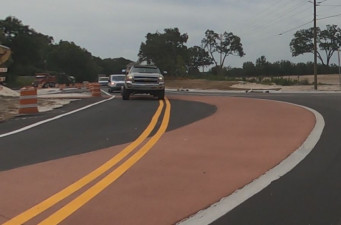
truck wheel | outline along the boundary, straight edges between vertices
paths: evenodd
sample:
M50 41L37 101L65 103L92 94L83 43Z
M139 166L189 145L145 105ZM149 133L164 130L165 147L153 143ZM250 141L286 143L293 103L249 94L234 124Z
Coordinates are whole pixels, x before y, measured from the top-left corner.
M158 98L159 100L163 100L164 99L165 91L163 90L161 91L159 91L158 94Z
M123 87L121 95L122 95L122 99L125 100L129 100L129 98L130 94L128 90L125 90L127 89Z

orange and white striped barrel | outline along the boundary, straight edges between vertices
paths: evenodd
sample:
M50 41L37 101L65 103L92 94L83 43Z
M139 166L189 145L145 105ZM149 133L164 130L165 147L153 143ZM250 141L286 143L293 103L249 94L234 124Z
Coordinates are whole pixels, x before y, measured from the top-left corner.
M91 87L92 96L95 97L101 97L101 95L100 84L98 83L92 83L92 89Z
M20 97L19 104L20 102L19 109L19 114L23 114L38 113L37 94L37 89L36 89L33 87L25 87L20 90Z
M66 88L66 85L64 84L59 84L59 89L62 90Z
M81 89L83 85L80 83L76 83L75 85L77 89Z

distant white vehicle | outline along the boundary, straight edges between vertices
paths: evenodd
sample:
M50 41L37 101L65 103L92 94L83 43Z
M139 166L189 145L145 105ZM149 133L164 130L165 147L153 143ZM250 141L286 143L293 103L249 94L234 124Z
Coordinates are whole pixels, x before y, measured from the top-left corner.
M99 77L98 79L98 83L102 86L106 86L108 83L109 78L107 77Z
M125 75L123 74L113 74L109 76L108 88L108 92L110 93L116 91L120 91L122 86L124 85L125 79Z

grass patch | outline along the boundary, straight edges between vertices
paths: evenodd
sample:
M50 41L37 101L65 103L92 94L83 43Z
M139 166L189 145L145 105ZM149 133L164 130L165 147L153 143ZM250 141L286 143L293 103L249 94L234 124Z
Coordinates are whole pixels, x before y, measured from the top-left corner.
M27 86L31 86L33 81L36 79L32 76L17 76L19 77L14 77L14 79L9 79L7 83L6 81L6 86L13 89L21 88Z

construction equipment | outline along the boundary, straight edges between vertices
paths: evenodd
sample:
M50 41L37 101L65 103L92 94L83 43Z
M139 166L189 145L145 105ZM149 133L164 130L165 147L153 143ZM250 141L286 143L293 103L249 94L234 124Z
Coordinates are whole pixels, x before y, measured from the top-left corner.
M76 77L67 75L64 73L47 72L44 72L40 73L36 73L35 75L35 79L32 84L32 86L37 87L46 88L51 87L55 87L56 84L64 84L68 85L76 83L75 82L75 78Z
M35 87L43 87L41 88L55 87L55 86L57 82L56 76L51 75L48 73L36 73L35 80L32 84Z

